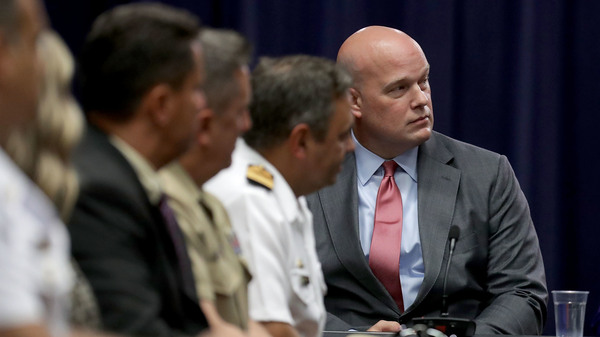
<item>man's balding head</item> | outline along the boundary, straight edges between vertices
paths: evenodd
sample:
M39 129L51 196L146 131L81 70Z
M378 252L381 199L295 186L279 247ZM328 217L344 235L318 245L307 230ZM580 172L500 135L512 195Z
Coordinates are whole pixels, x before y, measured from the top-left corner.
M354 132L357 140L366 148L383 158L392 158L423 143L431 136L433 122L433 113L429 80L429 64L419 44L407 34L396 29L380 26L371 26L362 29L350 36L341 46L337 58L338 62L352 74L354 82L351 91L353 112L356 118Z
M424 54L418 43L407 34L397 29L381 26L369 26L359 30L346 39L339 49L337 57L337 62L346 68L352 75L356 86L360 86L363 80L371 71L371 67L386 61L390 58L400 58L403 53L421 53L424 58Z

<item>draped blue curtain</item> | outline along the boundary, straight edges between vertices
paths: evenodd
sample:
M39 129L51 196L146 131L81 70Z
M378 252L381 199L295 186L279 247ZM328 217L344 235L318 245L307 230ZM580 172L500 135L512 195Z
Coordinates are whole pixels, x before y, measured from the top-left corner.
M347 36L366 25L386 25L406 31L420 43L430 62L436 130L458 139L507 155L513 166L529 202L543 253L549 289L590 290L586 319L586 335L598 334L591 326L600 303L600 221L597 216L600 205L600 141L596 138L600 121L600 87L597 82L600 72L600 1L586 0L459 1L289 0L170 0L164 2L191 10L200 16L205 24L216 27L233 28L245 34L254 43L256 56L276 56L295 53L306 53L335 59L338 48ZM65 39L76 55L94 17L107 8L130 1L88 1L46 0L51 23ZM555 334L551 299L545 334Z

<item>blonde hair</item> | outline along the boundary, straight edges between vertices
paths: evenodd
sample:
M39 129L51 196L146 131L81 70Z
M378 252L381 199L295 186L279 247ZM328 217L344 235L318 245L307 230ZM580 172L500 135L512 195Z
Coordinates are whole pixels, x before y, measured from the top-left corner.
M71 93L71 82L74 71L74 63L73 58L68 48L60 37L52 31L47 31L42 34L39 47L40 58L44 64L44 74L41 88L38 114L34 122L24 129L14 131L9 138L6 148L7 152L20 167L48 196L55 204L62 218L66 221L69 216L78 193L78 183L74 169L70 163L70 155L71 151L80 138L83 127L82 111Z

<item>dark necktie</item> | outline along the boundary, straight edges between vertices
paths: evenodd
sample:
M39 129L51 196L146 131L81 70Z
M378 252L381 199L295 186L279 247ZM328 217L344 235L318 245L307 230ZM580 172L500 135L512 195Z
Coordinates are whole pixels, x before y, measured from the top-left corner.
M159 207L175 249L178 261L179 268L185 289L194 293L195 293L194 279L191 268L191 263L188 255L184 236L178 224L172 209L168 204L168 196L162 193L159 203Z
M404 306L399 273L399 262L401 246L402 230L402 213L403 209L401 195L394 179L394 174L395 170L398 166L396 162L391 160L383 162L384 172L384 176L378 191L376 205L374 220L374 227L373 234L369 256L369 265L375 275L389 292L399 307L400 311L404 311Z

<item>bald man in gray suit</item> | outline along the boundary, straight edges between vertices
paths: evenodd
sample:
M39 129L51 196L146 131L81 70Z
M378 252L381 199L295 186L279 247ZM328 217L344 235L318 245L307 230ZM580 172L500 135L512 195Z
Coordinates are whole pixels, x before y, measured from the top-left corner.
M405 33L386 27L373 26L360 30L348 38L340 48L338 59L353 75L355 82L352 89L352 109L356 119L353 134L357 150L346 157L343 170L335 184L309 196L308 201L313 214L317 247L328 289L325 302L329 315L326 330L367 329L379 330L377 322L394 321L410 324L412 317L438 316L441 310L443 281L449 255L449 234L451 226L458 226L460 235L456 243L447 283L449 316L472 319L477 323L476 334L541 335L546 317L547 291L544 268L537 237L530 215L528 204L506 157L453 139L433 131L433 113L429 80L429 64L420 46ZM399 166L393 175L402 196L402 203L397 206L398 212L402 211L401 232L396 241L401 242L398 265L402 299L399 303L375 275L369 265L370 248L379 244L374 239L374 218L378 188L383 178L382 162L393 159Z

